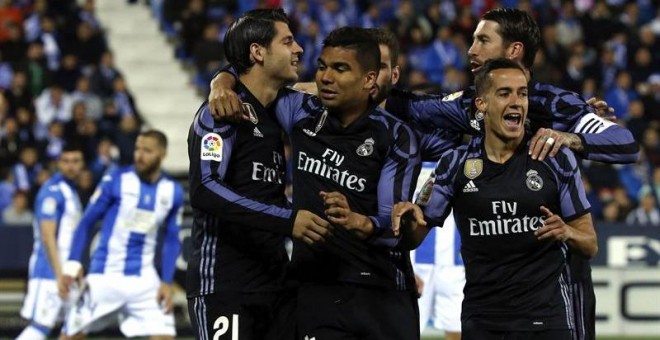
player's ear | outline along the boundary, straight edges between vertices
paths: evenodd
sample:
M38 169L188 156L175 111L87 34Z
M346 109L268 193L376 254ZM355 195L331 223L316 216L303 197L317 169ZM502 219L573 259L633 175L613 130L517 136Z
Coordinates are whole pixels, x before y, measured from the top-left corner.
M487 104L482 96L480 96L475 98L475 105L478 111L485 113L486 112Z
M396 85L398 82L400 78L400 67L397 65L395 65L392 69L392 79L391 81L392 85Z
M524 55L524 47L523 43L519 42L512 42L507 49L507 57L508 59L517 60L522 60Z
M252 43L250 46L250 59L254 61L256 63L263 63L264 57L264 47L256 43Z
M376 84L377 74L375 71L368 71L365 76L365 83L364 88L367 89L371 90Z

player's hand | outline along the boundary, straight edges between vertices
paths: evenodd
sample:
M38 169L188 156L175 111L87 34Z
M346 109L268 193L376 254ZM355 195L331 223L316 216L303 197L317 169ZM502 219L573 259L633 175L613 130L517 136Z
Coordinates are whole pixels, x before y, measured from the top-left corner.
M551 129L544 128L540 128L530 141L529 151L529 155L531 155L532 159L543 161L546 156L553 157L557 154L562 146L570 146L570 140L568 134Z
M598 116L613 122L616 121L616 117L614 114L614 108L608 106L608 104L605 100L599 99L595 97L592 97L585 102L593 108L594 108L595 112Z
M242 120L249 120L249 118L243 111L242 106L242 102L238 95L232 90L232 86L228 86L230 82L235 82L232 75L221 71L212 81L208 98L210 112L215 120L234 122L239 122Z
M362 240L366 239L373 234L374 226L370 219L366 216L352 211L348 203L346 196L338 192L320 192L320 196L323 198L326 208L325 213L329 221L335 224L340 225L356 234Z
M535 231L535 235L538 240L553 239L561 242L565 242L570 239L573 231L571 227L564 223L564 222L560 216L552 213L550 210L543 206L540 207L541 211L545 216L545 220L543 226Z
M159 304L166 314L168 314L172 311L173 307L172 298L172 289L171 284L161 283L157 295L157 300Z
M395 236L398 236L401 232L401 228L410 228L410 231L414 231L418 226L426 226L427 224L424 218L421 208L417 205L410 202L397 202L392 209L392 228Z
M315 243L324 241L326 238L331 236L331 229L332 227L330 223L312 212L305 210L298 210L295 220L292 234L295 238L300 239L311 246Z
M415 281L416 290L418 294L418 298L422 296L424 288L424 282L422 278L416 274L414 275Z
M66 300L68 297L69 292L70 288L73 283L73 279L69 276L58 275L56 278L57 286L58 290L58 294L62 300ZM68 280L66 279L64 278L68 278Z

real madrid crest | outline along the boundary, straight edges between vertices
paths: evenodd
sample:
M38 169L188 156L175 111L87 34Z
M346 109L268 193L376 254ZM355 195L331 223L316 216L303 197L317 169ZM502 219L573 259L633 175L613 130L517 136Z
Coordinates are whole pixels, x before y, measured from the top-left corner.
M373 146L375 142L373 138L369 138L364 141L364 143L357 147L356 153L360 156L368 156L372 154L373 152Z
M467 178L471 179L475 179L477 177L482 173L483 169L483 163L482 159L469 159L465 162L464 167L464 174Z
M527 175L526 184L529 189L533 191L538 191L542 189L543 185L543 181L541 177L539 176L537 171L533 170L529 170L526 174Z
M254 124L255 125L259 123L258 117L254 108L250 103L242 103L244 113L245 112L246 112L249 118L250 122Z

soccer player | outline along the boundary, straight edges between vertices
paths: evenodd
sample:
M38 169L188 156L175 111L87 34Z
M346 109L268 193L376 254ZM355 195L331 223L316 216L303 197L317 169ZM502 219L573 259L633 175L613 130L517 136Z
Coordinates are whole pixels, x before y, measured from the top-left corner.
M359 336L368 339L413 339L419 337L413 278L408 254L395 249L397 241L391 231L389 214L393 203L411 196L419 160L414 134L405 124L377 107L370 95L378 73L380 56L377 43L365 29L349 27L335 30L325 39L316 74L319 97L284 88L276 102L276 110L279 121L291 138L293 169L293 202L294 214L308 211L328 218L333 224L330 235L295 238L292 257L292 275L300 284L297 309L300 337L330 339Z
M27 319L31 322L16 339L21 340L35 340L46 339L54 326L64 315L68 288L63 284L62 265L68 257L71 246L71 238L78 224L82 211L82 206L76 188L76 182L84 167L83 153L80 148L70 145L65 145L57 162L59 172L55 174L39 189L35 203L34 238L33 251L30 259L28 288L21 316Z
M166 155L167 137L157 129L139 133L134 150L134 165L120 168L104 176L93 195L73 237L69 259L62 270L66 281L70 282L82 275L81 257L91 230L96 222L102 218L99 243L91 257L89 269L85 281L88 288L81 300L67 315L64 332L68 336L77 336L102 329L116 313L120 318L120 329L126 337L149 336L153 339L172 339L176 333L172 308L172 284L175 268L175 261L180 249L178 234L182 217L183 191L180 185L163 173L161 164ZM163 234L160 273L156 270L154 262L158 234Z
M378 74L380 55L377 43L365 29L346 27L332 31L324 41L315 78L320 97L289 90L278 98L276 109L282 125L291 138L293 167L293 198L294 212L304 209L328 217L333 224L332 235L322 243L307 239L294 240L292 263L294 274L301 284L298 293L299 332L301 337L324 339L352 338L377 339L413 339L419 336L413 277L407 252L401 252L396 247L397 240L392 233L388 217L393 203L410 198L420 159L413 131L399 120L376 106L370 95Z
M512 338L531 339L573 339L574 320L570 295L570 276L567 266L568 247L590 258L597 252L596 237L576 158L568 148L562 148L556 156L542 161L533 159L526 149L532 138L524 131L528 108L528 83L525 71L515 62L505 59L496 59L483 64L476 77L476 107L483 113L484 136L474 137L469 145L444 153L435 169L435 179L427 182L415 204L401 201L393 209L393 229L403 234L402 244L415 248L429 231L429 226L441 225L452 206L462 241L461 251L466 268L466 282L462 316L462 338L467 340Z
M292 338L293 326L285 324L286 318L295 318L288 312L295 302L283 281L286 267L289 261L284 245L286 236L302 237L308 227L327 233L328 222L311 213L301 212L295 229L290 205L285 194L285 161L281 128L276 120L272 104L281 88L297 79L297 64L303 51L294 39L289 27L289 21L282 9L260 9L247 12L230 26L224 40L226 56L239 75L235 89L250 120L232 123L214 121L206 103L199 109L191 126L188 139L190 166L190 197L194 215L192 231L193 246L187 273L187 289L189 313L197 339L219 338L248 339L273 339L278 340Z

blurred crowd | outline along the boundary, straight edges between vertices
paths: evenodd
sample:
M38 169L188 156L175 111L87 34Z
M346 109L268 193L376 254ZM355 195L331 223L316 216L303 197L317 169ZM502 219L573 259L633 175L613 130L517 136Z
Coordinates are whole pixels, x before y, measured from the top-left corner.
M398 35L402 51L398 63L402 71L399 87L449 94L468 86L472 81L467 60L467 51L472 41L472 34L482 14L493 7L516 7L532 13L542 30L543 45L536 58L533 74L537 81L550 83L578 93L586 99L596 96L605 99L614 110L618 123L627 126L641 145L642 155L639 163L621 166L583 162L583 172L596 218L613 222L660 226L660 136L660 7L657 0L580 0L576 1L544 0L382 0L245 0L150 0L149 4L163 31L177 42L176 55L183 63L194 66L196 74L192 83L205 95L214 72L225 63L222 43L225 31L234 18L247 10L262 6L282 6L290 16L295 37L304 50L301 80L312 81L322 41L328 32L340 26L387 27Z
M468 86L472 81L466 57L479 16L489 9L501 6L521 8L533 14L542 29L543 45L537 56L532 75L539 81L551 83L581 94L585 99L595 96L604 98L615 111L617 122L629 128L642 148L641 159L635 164L615 166L583 161L583 173L595 218L608 221L660 226L660 5L657 0L579 0L575 1L543 0L309 0L147 0L162 30L175 44L174 55L195 70L193 83L202 94L207 93L209 81L217 69L225 64L222 42L226 29L235 17L252 8L267 6L282 6L291 17L294 34L305 51L300 69L302 81L312 81L323 37L334 28L349 25L368 27L387 27L398 35L402 51L398 62L402 72L400 87L448 94ZM31 220L31 203L37 188L54 171L53 163L65 141L84 145L88 168L80 184L83 198L89 197L96 183L108 168L130 162L134 140L142 122L120 71L115 66L92 0L0 0L0 208L3 224Z
M83 147L87 168L80 181L81 197L86 201L105 171L119 164L128 163L132 160L133 146L142 122L121 73L116 67L101 25L95 12L95 0L0 0L0 225L32 225L32 202L39 187L55 170L55 163L65 143L74 143Z

